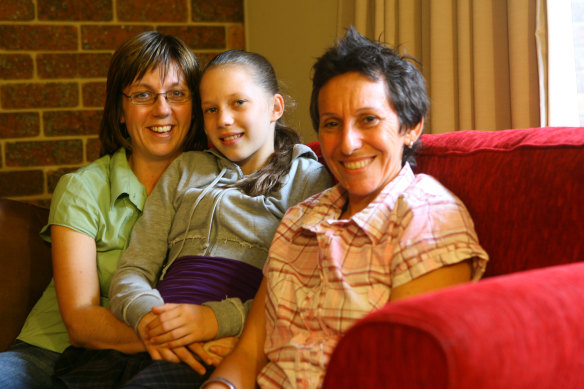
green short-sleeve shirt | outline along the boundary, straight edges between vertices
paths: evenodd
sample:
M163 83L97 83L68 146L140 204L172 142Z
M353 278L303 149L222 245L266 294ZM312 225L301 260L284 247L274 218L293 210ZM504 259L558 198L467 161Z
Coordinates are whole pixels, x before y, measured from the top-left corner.
M80 169L61 178L53 194L48 224L41 230L41 237L50 243L50 225L64 226L89 236L95 240L97 249L97 268L100 285L101 305L109 308L108 292L112 276L117 267L122 253L127 246L133 226L141 214L146 197L146 190L131 170L127 160L125 151L122 147L112 155L107 155ZM18 339L37 346L57 352L61 352L70 345L66 328L60 316L53 279L45 291L28 316Z

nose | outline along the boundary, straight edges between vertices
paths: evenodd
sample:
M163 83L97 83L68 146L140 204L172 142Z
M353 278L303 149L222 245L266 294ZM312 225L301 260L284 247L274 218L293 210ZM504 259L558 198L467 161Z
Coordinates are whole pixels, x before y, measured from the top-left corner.
M171 110L170 104L167 100L165 95L159 94L156 100L153 105L153 114L156 116L163 116L161 117L167 116L170 114Z
M233 125L233 116L229 109L223 109L219 110L219 114L218 123L221 127Z
M341 149L342 153L346 155L351 155L354 151L359 149L362 144L361 138L361 134L358 128L351 124L347 124L342 130Z

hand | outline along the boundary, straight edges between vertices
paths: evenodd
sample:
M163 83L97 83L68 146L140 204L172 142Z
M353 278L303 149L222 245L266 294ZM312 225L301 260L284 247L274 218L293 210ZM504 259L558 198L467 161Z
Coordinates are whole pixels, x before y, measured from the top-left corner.
M178 363L183 362L185 363L194 370L201 375L204 375L206 372L206 368L197 360L192 352L188 348L184 347L179 347L171 349L163 346L152 346L148 349L154 351L150 353L152 359L157 360L163 360L174 363Z
M155 319L148 322L145 329L149 342L154 345L164 345L169 348L184 347L194 343L212 339L216 336L218 329L218 322L212 309L206 306L191 304L175 304L169 303L152 308Z
M147 328L148 324L157 319L157 316L152 313L148 313L143 316L138 325L137 329L141 339L147 351L150 355L152 359L157 360L167 360L173 362L175 362L177 358L173 361L173 356L166 351L167 347L165 345L161 345L155 346L150 341L148 332Z
M226 356L232 351L239 340L237 337L226 337L209 341L204 343L198 342L192 344L187 347L196 354L209 365L218 366L225 356Z
M194 356L188 348L182 347L171 348L166 344L152 344L149 338L147 328L149 324L159 319L158 316L152 313L147 313L141 320L138 326L138 331L148 352L153 360L163 360L174 363L184 362L199 374L204 375L206 371L206 369Z

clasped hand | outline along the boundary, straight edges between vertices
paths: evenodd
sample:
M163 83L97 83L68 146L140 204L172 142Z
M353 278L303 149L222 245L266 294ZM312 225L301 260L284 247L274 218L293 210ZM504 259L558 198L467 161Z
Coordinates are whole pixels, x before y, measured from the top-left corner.
M192 304L176 304L169 303L153 308L151 313L145 314L138 326L138 331L152 359L161 360L177 363L184 362L201 375L205 374L206 368L195 358L195 354L203 361L209 365L218 365L223 357L230 353L237 342L237 338L231 337L212 340L217 335L218 325L215 315L211 308L205 306Z

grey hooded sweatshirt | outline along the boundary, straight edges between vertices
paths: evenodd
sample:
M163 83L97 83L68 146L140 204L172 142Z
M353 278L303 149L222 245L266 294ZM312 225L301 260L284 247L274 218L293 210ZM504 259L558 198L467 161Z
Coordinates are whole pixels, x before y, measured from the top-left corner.
M154 307L165 303L155 287L173 261L180 256L203 256L228 258L245 262L262 270L275 231L287 209L293 205L331 186L332 182L326 167L319 163L313 151L305 145L298 144L294 146L290 172L283 178L281 188L266 195L251 197L237 189L223 187L244 178L240 167L215 150L185 152L171 163L146 201L143 214L134 227L128 247L123 255L110 287L110 306L116 316L136 329L142 317ZM208 302L204 304L213 309L219 325L217 337L238 336L241 332L252 301L243 302L237 298L227 298L222 301Z

